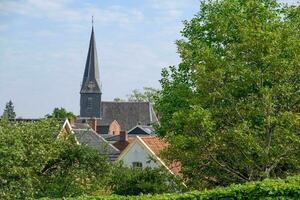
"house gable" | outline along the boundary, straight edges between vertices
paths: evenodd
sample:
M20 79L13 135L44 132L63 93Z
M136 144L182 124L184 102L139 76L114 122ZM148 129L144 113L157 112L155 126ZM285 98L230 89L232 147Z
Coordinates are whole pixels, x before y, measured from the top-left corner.
M113 135L120 135L121 129L120 125L119 124L115 119L109 126L108 134Z
M99 151L99 153L104 155L108 155L109 159L112 161L116 160L116 159L120 153L120 151L101 136L95 132L92 128L90 128L88 124L76 124L72 126L71 125L68 120L66 120L63 125L61 130L57 137L57 139L64 140L68 140L69 136L74 136L75 142L79 145L85 145L93 148Z
M61 129L58 135L57 134L57 139L66 140L68 140L69 136L74 135L74 133L72 129L72 127L68 119L66 119L63 124ZM78 142L75 137L76 144L77 143L78 145Z
M163 166L172 174L174 174L170 169L155 153L155 152L150 149L147 145L138 135L134 142L128 145L118 158L117 161L123 161L123 163L127 166L132 166L133 161L134 162L141 162L143 165L143 167L148 167L155 168Z
M132 167L133 163L137 162L142 163L143 168L144 167L148 167L155 168L162 166L160 162L156 159L156 156L149 152L149 151L137 138L133 143L128 146L130 146L124 154L118 158L118 161L122 160L123 164L127 166Z
M135 127L129 131L128 132L129 135L149 135L147 132L140 127L138 126Z

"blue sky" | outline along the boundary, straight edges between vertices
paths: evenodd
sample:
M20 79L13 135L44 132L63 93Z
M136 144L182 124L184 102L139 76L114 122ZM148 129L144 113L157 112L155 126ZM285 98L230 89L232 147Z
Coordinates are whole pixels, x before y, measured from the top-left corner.
M94 23L100 68L100 75L103 88L103 100L112 100L115 96L124 98L134 89L140 89L144 86L159 88L160 73L162 68L180 63L176 50L175 40L179 38L183 20L192 18L199 9L199 0L193 0L97 0L0 0L0 115L6 103L11 99L14 103L18 117L41 117L52 111L56 107L64 107L77 114L79 113L79 91L85 63L91 28L91 16L94 15ZM298 0L282 0L282 2L294 3Z

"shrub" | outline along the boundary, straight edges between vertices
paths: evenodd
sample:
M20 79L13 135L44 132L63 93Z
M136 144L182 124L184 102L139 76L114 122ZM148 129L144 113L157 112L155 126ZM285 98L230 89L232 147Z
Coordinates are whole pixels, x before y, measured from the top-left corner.
M92 194L92 192L105 188L107 184L107 178L110 173L110 166L105 157L101 156L97 150L89 148L85 146L72 143L72 141L61 141L56 139L58 133L61 127L57 121L52 119L44 120L36 122L13 123L1 118L0 123L0 199L22 199L46 197L62 197L77 196L85 194Z
M151 194L158 194L162 193L179 191L183 188L179 186L182 184L172 175L164 169L158 169L144 168L146 169L138 168L129 168L120 166L116 166L113 175L111 179L111 189L114 194L123 195L128 195Z
M154 200L164 200L168 199L179 200L192 200L226 199L299 199L300 195L300 175L282 179L267 179L263 181L257 182L251 182L244 184L236 184L226 187L222 187L211 190L203 191L199 191L189 192L181 194L168 194L152 195L130 196L116 196L100 197L84 196L77 198L69 199L72 200L135 200L145 200L149 199Z

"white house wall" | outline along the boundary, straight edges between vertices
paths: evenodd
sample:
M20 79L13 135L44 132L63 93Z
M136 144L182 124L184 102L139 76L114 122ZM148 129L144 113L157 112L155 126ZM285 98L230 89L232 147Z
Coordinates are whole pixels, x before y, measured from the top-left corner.
M132 166L133 161L134 162L138 162L142 163L143 168L148 167L153 168L157 168L161 166L159 162L154 160L153 158L151 159L150 155L144 147L142 146L137 142L135 143L134 143L132 147L126 154L123 158L122 160L125 166Z

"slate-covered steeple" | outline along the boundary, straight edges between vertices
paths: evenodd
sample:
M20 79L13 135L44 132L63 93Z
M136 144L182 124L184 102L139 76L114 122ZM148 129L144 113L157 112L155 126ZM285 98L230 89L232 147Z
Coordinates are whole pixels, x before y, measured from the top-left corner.
M89 118L93 117L100 118L100 114L101 96L102 92L101 91L100 79L98 62L96 44L95 40L94 29L92 25L92 29L89 46L86 63L84 72L82 84L80 92L81 97L80 98L80 117L85 117Z
M90 40L88 53L86 63L85 68L82 85L80 93L101 93L100 80L98 63L97 54L96 44L95 40L94 29L92 26L92 30Z

